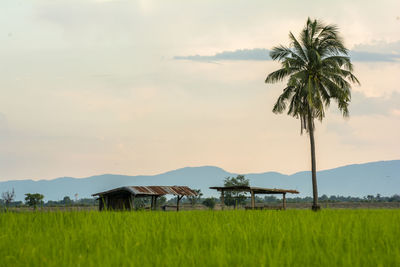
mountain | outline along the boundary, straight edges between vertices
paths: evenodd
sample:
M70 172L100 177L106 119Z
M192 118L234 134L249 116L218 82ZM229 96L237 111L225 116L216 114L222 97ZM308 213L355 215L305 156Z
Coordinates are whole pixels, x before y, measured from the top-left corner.
M217 192L208 188L212 186L222 186L224 177L238 175L213 166L205 166L201 167L187 167L152 176L131 176L107 174L82 178L64 177L51 180L15 180L0 182L0 193L15 188L16 200L23 200L25 193L40 193L44 195L46 200L60 200L65 196L73 197L77 193L79 198L91 197L91 194L126 185L186 185L192 188L201 189L205 196L218 196ZM319 195L363 196L380 194L386 196L400 194L400 160L392 160L350 165L328 170L319 171L317 176L319 189ZM293 189L300 191L300 196L311 196L312 192L310 172L306 171L288 175L275 172L255 173L245 174L252 186Z

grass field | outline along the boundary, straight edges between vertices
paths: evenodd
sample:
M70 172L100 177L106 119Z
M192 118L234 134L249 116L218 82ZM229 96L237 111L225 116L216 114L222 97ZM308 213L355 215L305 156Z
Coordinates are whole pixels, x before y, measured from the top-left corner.
M400 266L400 210L323 210L317 213L306 210L266 211L239 211L230 211L139 212L42 212L0 213L0 266L238 266Z

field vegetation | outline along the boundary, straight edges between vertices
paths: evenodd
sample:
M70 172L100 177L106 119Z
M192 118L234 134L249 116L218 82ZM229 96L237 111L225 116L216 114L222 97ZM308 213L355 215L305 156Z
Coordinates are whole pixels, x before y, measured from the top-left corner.
M0 213L0 266L238 266L400 266L400 210L327 210L316 213L308 210L265 211L247 211L241 210L219 211L148 212L101 212L93 211L71 212L8 212Z

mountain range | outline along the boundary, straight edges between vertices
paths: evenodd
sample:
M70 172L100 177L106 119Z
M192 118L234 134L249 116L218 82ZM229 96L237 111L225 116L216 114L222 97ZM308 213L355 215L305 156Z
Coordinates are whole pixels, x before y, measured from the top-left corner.
M24 200L24 193L40 193L44 195L46 200L61 200L65 195L74 198L75 193L80 198L90 198L91 194L122 186L133 185L186 185L192 188L201 190L205 196L218 196L217 192L208 188L212 186L222 186L224 178L238 175L214 166L202 166L200 167L187 167L152 176L141 175L137 176L106 174L83 178L63 177L50 180L13 180L0 182L0 193L14 188L16 195L16 200ZM349 165L327 170L318 171L317 175L319 194L362 197L363 196L380 194L384 196L389 196L400 193L400 160L391 160ZM312 196L311 177L309 170L288 175L275 172L255 173L243 174L249 179L252 186L271 188L295 189L300 192L299 197Z

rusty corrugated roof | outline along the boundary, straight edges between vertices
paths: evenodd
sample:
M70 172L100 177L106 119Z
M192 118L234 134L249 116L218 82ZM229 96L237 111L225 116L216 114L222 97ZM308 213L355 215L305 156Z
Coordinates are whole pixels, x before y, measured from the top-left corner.
M94 196L98 196L113 193L115 193L119 191L124 191L129 192L135 195L139 195L150 196L154 195L158 196L170 194L175 195L192 196L196 196L197 194L195 191L190 188L186 186L127 186L118 188L94 194L92 195Z

